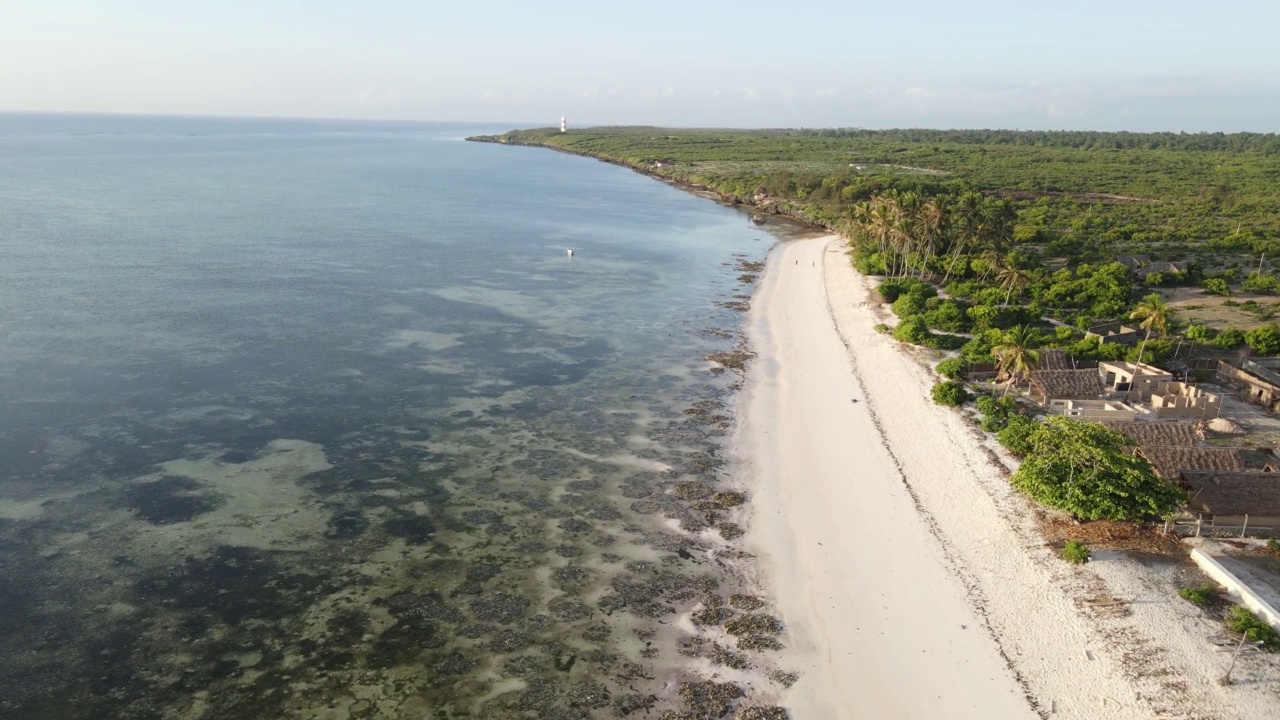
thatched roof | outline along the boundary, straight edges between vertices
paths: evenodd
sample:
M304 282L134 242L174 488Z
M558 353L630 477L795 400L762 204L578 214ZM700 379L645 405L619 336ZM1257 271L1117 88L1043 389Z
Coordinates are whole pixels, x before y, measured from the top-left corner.
M1182 471L1194 471L1229 472L1244 470L1244 465L1237 450L1229 448L1187 447L1169 447L1138 447L1133 450L1134 454L1145 459L1150 463L1157 474L1166 479L1176 479Z
M1098 371L1094 370L1037 370L1032 372L1030 382L1032 387L1038 394L1050 399L1078 399L1095 398L1101 395L1104 390Z
M1134 445L1148 447L1194 446L1201 437L1197 431L1195 422L1100 421L1104 426L1127 437Z
M1072 369L1069 361L1065 352L1060 349L1044 349L1039 351L1039 370L1043 371L1064 370Z
M1187 490L1190 497L1188 511L1218 515L1233 515L1280 516L1280 474L1254 471L1234 473L1183 473L1180 484Z

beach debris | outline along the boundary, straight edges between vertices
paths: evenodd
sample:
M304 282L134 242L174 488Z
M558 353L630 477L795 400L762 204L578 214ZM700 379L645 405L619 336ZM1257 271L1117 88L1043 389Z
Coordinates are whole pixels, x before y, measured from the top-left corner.
M783 623L773 616L764 614L748 614L725 623L724 627L725 631L732 635L739 636L764 634L773 635L781 633L784 629Z
M743 536L745 532L740 526L735 523L729 522L720 522L715 526L721 537L727 541L733 540Z
M714 492L714 488L708 483L697 481L678 482L673 490L673 494L680 499L688 501L701 500L712 496Z
M731 710L733 702L745 694L741 687L733 682L700 681L680 683L676 693L695 718L703 717L720 718Z
M723 607L709 607L692 614L691 619L695 624L703 626L715 626L720 625L733 618L736 614L734 611Z
M788 720L789 716L787 711L783 708L778 706L755 706L740 710L735 716L735 720Z
M726 509L739 506L746 502L746 496L744 493L735 491L720 491L712 494L711 501L719 508Z
M738 639L737 644L738 648L744 650L756 651L777 650L785 649L782 643L772 636L766 635L747 635Z
M751 668L753 665L746 655L732 651L714 642L706 656L713 662L734 669L743 670Z
M770 680L786 688L791 687L799 678L799 674L794 672L785 671L778 669L769 672L767 675Z

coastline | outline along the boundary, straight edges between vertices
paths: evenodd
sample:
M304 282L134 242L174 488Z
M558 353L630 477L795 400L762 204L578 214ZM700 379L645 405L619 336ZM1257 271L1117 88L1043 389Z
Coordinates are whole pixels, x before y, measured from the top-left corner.
M734 456L754 496L748 538L760 559L761 581L787 624L801 679L781 700L798 718L890 717L899 718L1265 718L1274 716L1275 667L1257 661L1231 689L1215 684L1228 659L1215 654L1199 612L1167 591L1169 577L1122 553L1102 552L1083 569L1066 565L1047 544L1037 525L1037 507L1012 489L993 449L964 416L931 403L932 372L873 326L883 320L870 296L870 279L853 271L838 235L781 244L771 253L748 320L748 334L756 353L741 400Z
M819 310L828 302L825 280L828 259L843 260L835 235L777 245L771 255L748 320L750 341L758 357L750 367L735 451L752 483L754 514L749 539L763 562L764 582L789 628L802 677L783 699L797 718L1035 718L1014 677L919 513L869 412L871 398L851 369L845 343L831 314Z
M1273 717L1280 666L1264 657L1237 671L1230 689L1215 683L1227 664L1202 613L1174 593L1186 568L1155 567L1128 553L1102 550L1084 568L1065 565L1038 525L1044 511L1012 489L1006 477L1016 462L962 414L931 403L932 362L873 329L885 312L870 301L873 279L858 274L846 259L843 237L832 235L776 244L753 296L744 330L755 357L737 401L732 468L750 495L747 545L756 555L728 561L763 590L787 626L784 665L799 672L800 680L775 698L796 719L857 717L970 717L1258 719ZM641 167L549 145L517 143L591 158L629 169L721 203L787 218L829 234L838 231L765 199L733 197ZM808 344L772 333L798 323L807 324ZM867 488L838 479L870 477ZM850 423L852 407L861 407L866 418ZM813 468L831 475L814 482ZM831 352L832 335L842 348Z

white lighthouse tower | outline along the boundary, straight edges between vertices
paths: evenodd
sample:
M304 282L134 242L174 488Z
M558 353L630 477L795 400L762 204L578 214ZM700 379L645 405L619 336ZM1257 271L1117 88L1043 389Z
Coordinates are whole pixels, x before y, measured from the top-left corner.
M562 115L560 123L560 132L563 133L567 132L567 124L566 117Z

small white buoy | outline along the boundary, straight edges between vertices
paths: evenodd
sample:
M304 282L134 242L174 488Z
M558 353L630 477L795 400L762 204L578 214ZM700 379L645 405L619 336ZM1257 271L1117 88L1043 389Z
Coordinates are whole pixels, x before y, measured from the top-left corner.
M571 248L567 248L567 254L569 258L573 257L575 251Z

